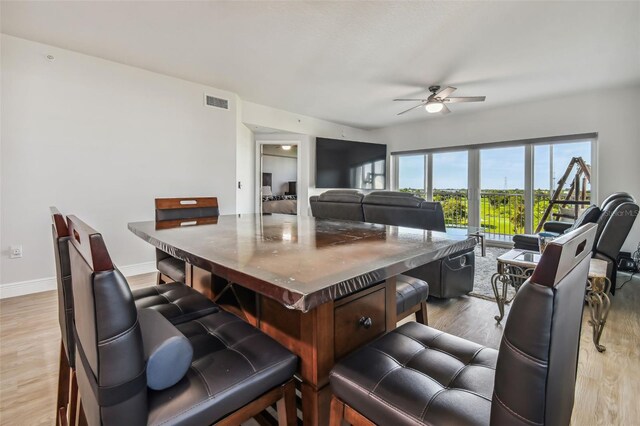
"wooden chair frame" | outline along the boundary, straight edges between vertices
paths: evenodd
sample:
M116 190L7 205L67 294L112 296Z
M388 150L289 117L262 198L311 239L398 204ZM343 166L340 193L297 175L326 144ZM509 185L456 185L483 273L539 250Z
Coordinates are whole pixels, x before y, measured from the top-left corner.
M74 370L71 368L64 344L61 337L60 344L59 369L56 410L55 417L57 426L75 425L77 416L78 396L78 387ZM50 207L52 222L56 238L69 237L69 231L66 220L56 207Z
M271 390L234 412L228 415L216 423L217 426L237 426L248 420L257 416L269 407L275 403L277 406L278 426L297 426L296 390L294 380L292 379L282 385Z
M420 304L416 305L401 313L399 313L397 318L398 322L411 315L415 313L416 317L416 322L420 323L424 325L428 325L428 312L426 300L420 303Z
M359 412L342 401L334 395L332 395L330 413L329 426L341 426L345 423L355 426L376 426L376 424L371 421Z

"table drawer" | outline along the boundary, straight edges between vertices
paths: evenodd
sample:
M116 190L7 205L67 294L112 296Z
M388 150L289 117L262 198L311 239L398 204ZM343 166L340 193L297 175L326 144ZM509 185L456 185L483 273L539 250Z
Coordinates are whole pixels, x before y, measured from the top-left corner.
M334 339L334 356L337 361L352 351L358 348L382 334L386 331L386 323L385 306L386 302L385 287L380 289L366 294L360 297L355 298L335 308L334 313L335 341Z

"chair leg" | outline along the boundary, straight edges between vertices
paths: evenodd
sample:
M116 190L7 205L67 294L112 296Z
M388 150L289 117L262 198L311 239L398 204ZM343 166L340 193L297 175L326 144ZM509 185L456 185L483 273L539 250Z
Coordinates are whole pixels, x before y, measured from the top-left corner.
M283 392L283 396L277 403L278 425L281 426L297 426L297 415L295 385L294 381L290 381L284 385Z
M56 426L60 426L66 423L66 417L68 410L70 383L70 374L71 370L69 364L66 352L62 341L61 339L60 348L59 370L56 413Z
M78 393L78 387L76 373L75 371L71 372L70 394L69 401L70 399L68 412L69 420L69 425L75 426L77 417L78 403L79 398Z
M330 408L330 413L329 426L340 426L343 424L344 418L345 404L341 401L333 394L331 401Z
M158 271L156 275L156 284L159 285L164 283L161 277L162 276L161 272Z
M78 404L77 405L77 410L76 417L77 421L76 425L79 426L88 426L88 424L84 411L82 404L82 400L80 399Z
M416 313L416 321L421 324L428 325L428 313L426 300L420 303L420 308Z

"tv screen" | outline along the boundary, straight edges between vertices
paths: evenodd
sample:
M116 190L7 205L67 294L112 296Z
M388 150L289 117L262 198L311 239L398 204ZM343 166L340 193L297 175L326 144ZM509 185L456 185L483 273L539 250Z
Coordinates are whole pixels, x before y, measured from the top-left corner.
M385 144L378 144L322 138L316 138L316 188L323 188L385 189L386 181L386 164L387 148Z

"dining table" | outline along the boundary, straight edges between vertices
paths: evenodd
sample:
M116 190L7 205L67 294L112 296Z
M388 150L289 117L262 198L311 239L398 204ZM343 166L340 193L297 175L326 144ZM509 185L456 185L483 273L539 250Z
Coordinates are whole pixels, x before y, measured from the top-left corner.
M300 361L297 376L300 388L303 425L328 425L330 399L329 374L334 364L353 351L396 327L396 276L414 268L475 246L477 239L463 234L458 236L435 231L360 222L328 220L301 215L265 214L236 214L184 220L131 222L128 229L156 248L184 261L187 266L186 282L209 297L221 306L249 322L298 355Z

